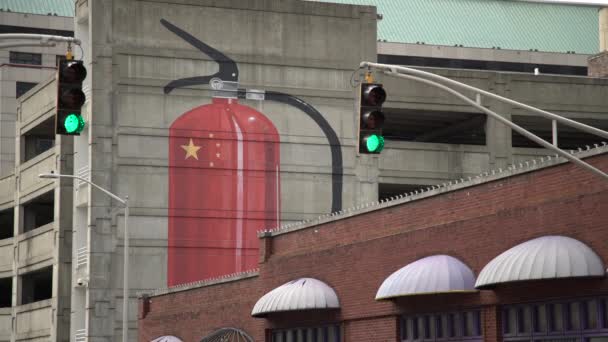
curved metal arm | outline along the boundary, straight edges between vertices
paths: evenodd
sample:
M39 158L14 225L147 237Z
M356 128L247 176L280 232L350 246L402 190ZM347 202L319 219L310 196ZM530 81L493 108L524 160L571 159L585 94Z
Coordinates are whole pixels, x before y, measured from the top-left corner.
M77 179L84 182L89 184L122 204L126 207L128 205L126 199L123 199L107 190L84 178L79 176L63 174L49 173L44 174L40 174L39 177L42 178L68 178Z
M594 173L604 179L608 181L608 174L602 171L574 156L562 150L541 138L503 117L497 113L486 108L462 94L446 86L433 81L414 76L393 73L385 71L384 73L388 75L408 79L433 86L445 91L457 97L463 101L492 117L533 141L546 148L554 151L561 156L586 169Z
M0 40L5 39L9 39L32 40L39 40L42 42L65 42L72 43L76 45L81 45L81 40L77 38L72 37L58 36L54 35L34 34L27 34L17 33L15 34L0 34Z
M390 71L389 75L399 75L399 71L408 74L416 75L425 78L433 79L438 81L444 83L463 88L518 107L534 112L552 120L555 120L565 125L577 128L588 133L603 137L608 139L608 132L596 128L561 116L541 109L518 102L492 93L445 77L428 72L416 69L394 65L374 63L370 62L363 62L359 65L362 67L372 67L387 71ZM430 85L436 86L434 83Z
M56 43L52 42L45 42L39 41L41 42L25 42L5 43L0 43L0 48L24 47L38 46L41 47L52 47L56 46Z

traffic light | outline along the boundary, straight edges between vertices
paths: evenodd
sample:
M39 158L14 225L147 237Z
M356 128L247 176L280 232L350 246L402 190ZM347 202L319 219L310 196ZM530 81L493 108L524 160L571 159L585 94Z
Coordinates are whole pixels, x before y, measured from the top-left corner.
M382 127L384 123L385 117L382 111L382 105L386 99L386 93L381 84L371 83L361 83L360 88L360 97L359 116L360 120L359 131L359 153L370 154L377 154L381 152L384 146L384 138L382 134Z
M81 114L81 108L85 101L85 95L82 89L82 81L86 78L87 72L81 61L67 60L63 60L58 64L57 81L56 124L56 134L63 135L79 135L84 128L85 124L84 120Z

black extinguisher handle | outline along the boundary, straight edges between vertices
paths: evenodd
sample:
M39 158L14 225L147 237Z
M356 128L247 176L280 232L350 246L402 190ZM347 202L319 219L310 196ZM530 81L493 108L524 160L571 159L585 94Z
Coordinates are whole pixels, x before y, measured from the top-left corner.
M212 79L216 78L224 82L238 82L239 71L236 62L218 50L201 41L195 37L164 19L159 20L163 26L211 58L219 64L219 71L215 74L204 76L199 76L180 79L172 81L164 87L164 93L167 94L176 88L188 86L201 85L210 83Z

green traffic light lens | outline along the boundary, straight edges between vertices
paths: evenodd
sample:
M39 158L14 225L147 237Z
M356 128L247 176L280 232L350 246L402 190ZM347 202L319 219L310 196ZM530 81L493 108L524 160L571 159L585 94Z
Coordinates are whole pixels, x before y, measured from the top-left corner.
M76 133L80 133L83 129L85 125L84 119L83 119L81 115L76 114L72 113L67 116L64 122L64 126L66 130L66 132L72 134Z
M383 137L379 135L373 134L369 136L368 136L365 142L366 146L368 152L371 152L376 153L382 151L382 150L384 146L384 137Z

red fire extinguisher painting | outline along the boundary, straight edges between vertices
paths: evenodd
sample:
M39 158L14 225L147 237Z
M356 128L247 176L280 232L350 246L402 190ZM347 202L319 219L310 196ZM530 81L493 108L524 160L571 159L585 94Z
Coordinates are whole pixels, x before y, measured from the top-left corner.
M238 68L233 60L174 25L163 19L160 24L218 62L220 69L215 75L193 77L172 81L165 88L165 94L176 88L192 85L210 84L216 91L211 103L194 108L178 117L171 125L169 131L169 193L168 222L168 254L167 283L172 286L257 268L259 240L256 231L280 225L280 140L277 130L271 121L263 114L238 102L238 98L246 98L247 91L238 88ZM332 211L337 211L341 205L342 163L338 139L326 120L311 106L296 98L285 94L269 92L264 94L265 98L290 104L305 111L318 123L328 137L338 148L332 147L333 183L334 197L332 203ZM335 191L339 190L340 200L336 200Z
M213 103L195 108L179 117L170 128L169 150L169 203L169 284L173 285L256 268L258 260L258 244L257 231L264 228L277 226L279 207L279 153L278 134L274 126L264 115L231 99L213 99Z

